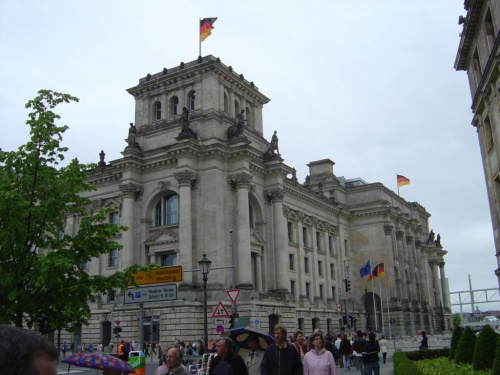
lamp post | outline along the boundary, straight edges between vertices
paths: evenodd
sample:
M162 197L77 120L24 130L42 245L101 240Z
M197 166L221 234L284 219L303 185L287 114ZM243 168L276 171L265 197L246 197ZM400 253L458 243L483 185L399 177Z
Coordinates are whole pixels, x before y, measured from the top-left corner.
M207 286L208 274L210 270L211 262L206 256L206 254L204 251L202 259L198 262L200 271L202 275L203 284L204 300L204 339L205 351L209 350L208 349L208 333L207 310Z

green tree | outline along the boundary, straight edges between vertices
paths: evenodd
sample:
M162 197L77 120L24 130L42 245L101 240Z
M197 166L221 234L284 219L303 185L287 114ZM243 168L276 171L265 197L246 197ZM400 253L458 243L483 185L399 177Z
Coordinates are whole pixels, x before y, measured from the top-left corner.
M473 368L476 370L482 370L491 369L493 366L493 362L496 348L496 344L498 335L491 326L487 324L482 329L477 339L474 351L473 360Z
M493 364L493 369L492 374L495 375L500 375L500 335L497 336L497 337L495 354Z
M454 314L453 317L453 324L454 328L456 326L461 326L462 322L461 314Z
M450 360L453 360L455 355L458 344L462 335L462 330L460 326L456 325L455 326L452 335L451 339L449 357Z
M77 159L72 160L65 166L60 165L68 148L61 146L62 136L69 126L56 124L61 117L52 111L60 103L78 102L78 98L69 95L41 89L38 96L27 103L25 107L32 110L27 121L30 128L30 140L15 151L0 151L0 275L0 322L30 327L37 322L46 323L48 331L65 329L78 322L85 323L90 315L88 304L99 293L110 293L113 288L126 288L132 273L144 268L136 265L107 277L99 275L90 275L82 269L81 264L121 246L110 238L126 228L109 223L106 219L106 211L90 212L90 200L82 196L81 192L95 189L87 180L88 172L96 166L79 163ZM79 231L73 235L61 235L62 224L70 214L79 218Z
M461 364L465 364L467 363L472 364L475 345L476 343L476 336L470 327L466 327L461 337L456 350L454 358L457 363Z

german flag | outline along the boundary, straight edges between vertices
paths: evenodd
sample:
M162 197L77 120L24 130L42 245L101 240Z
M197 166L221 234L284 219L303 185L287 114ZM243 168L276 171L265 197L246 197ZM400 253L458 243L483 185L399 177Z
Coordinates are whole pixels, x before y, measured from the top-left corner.
M214 18L205 18L201 20L200 21L200 42L204 41L210 34L211 36L211 30L214 29L213 25L217 19L217 17L212 17Z
M400 175L397 175L397 183L398 187L411 184L410 183L410 180L404 176Z
M367 280L368 281L376 277L381 277L385 276L384 263L381 263L374 267L374 268Z

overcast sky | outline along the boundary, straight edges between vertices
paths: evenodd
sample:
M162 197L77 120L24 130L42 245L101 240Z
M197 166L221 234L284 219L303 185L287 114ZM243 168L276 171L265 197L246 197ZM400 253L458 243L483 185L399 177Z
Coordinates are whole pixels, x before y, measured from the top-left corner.
M413 0L237 1L162 1L148 0L136 1L0 0L0 149L13 150L28 140L27 111L23 105L41 89L50 89L78 96L81 101L58 109L69 129L63 143L70 148L68 158L77 157L82 162L99 162L99 151L105 150L107 162L120 158L128 132L129 123L134 121L134 99L125 90L138 84L139 78L198 58L199 18L218 17L212 35L202 43L202 55L212 54L256 84L271 101L263 108L264 134L268 140L276 129L280 140L279 148L286 164L295 167L300 181L308 175L308 162L328 158L335 162L334 174L348 178L360 177L369 183L378 182L397 192L396 172L411 179L411 185L400 188L401 196L424 206L431 214L430 227L441 236L446 255L446 270L451 292L467 290L469 273L474 289L499 287L494 272L497 265L485 184L476 131L471 125L471 100L466 73L453 68L459 42L458 16L465 15L462 0ZM478 306L500 310L500 303Z

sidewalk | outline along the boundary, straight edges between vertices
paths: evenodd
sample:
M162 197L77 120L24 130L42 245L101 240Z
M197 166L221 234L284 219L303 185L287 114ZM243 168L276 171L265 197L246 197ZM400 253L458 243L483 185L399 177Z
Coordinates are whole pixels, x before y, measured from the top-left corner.
M380 365L380 370L379 374L382 375L393 375L394 369L393 361L392 360L392 356L391 358L387 358L386 363L387 364L383 364L381 360ZM342 368L337 367L337 375L361 375L359 370L358 370L353 366L350 370L346 371Z

